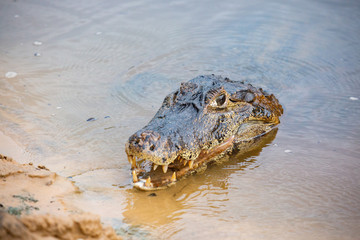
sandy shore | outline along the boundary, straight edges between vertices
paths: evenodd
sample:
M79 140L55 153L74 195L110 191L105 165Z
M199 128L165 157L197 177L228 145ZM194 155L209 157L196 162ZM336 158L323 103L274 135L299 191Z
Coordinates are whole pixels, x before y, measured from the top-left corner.
M0 155L0 239L106 239L121 239L111 227L106 227L101 224L100 217L96 215L88 213L83 213L76 209L68 208L62 197L71 194L79 194L77 187L69 180L50 171L44 166L33 166L33 164L20 164L8 157Z

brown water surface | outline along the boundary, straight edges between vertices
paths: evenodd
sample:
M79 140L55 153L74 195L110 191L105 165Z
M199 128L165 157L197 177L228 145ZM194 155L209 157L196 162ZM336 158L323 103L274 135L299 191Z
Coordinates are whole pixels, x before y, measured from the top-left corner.
M78 1L0 1L0 149L10 155L21 157L18 161L32 161L73 180L83 193L69 199L76 207L98 214L128 239L358 239L360 232L360 49L360 5L358 1L186 1ZM151 119L165 96L181 83L201 74L218 74L237 80L244 80L275 94L283 105L284 111L278 131L272 133L258 150L242 156L233 156L223 165L210 167L205 173L190 177L163 191L157 191L155 196L133 189L124 147L127 138Z

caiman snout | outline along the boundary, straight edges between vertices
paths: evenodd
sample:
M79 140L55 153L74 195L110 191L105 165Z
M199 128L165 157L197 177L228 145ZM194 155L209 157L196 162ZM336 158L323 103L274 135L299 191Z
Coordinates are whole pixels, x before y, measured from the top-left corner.
M154 131L148 130L144 131L139 131L131 136L129 139L129 143L130 147L137 149L142 149L140 150L152 152L156 150L156 146L161 137L160 138L160 134Z
M147 160L155 164L160 165L167 165L173 161L176 156L177 152L171 148L175 148L175 146L172 142L169 137L166 137L155 130L146 129L142 129L131 136L128 141L125 149L132 167L136 167L135 161L140 160Z

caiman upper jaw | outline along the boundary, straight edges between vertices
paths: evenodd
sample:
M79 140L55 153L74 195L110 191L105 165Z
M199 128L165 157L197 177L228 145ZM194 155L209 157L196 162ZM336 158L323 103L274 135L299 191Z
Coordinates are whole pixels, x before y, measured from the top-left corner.
M129 157L129 161L133 161L132 157L136 157L139 159L146 159L155 163L159 165L167 165L174 161L178 155L178 151L174 151L169 148L169 141L166 139L162 139L161 135L155 131L146 130L144 131L139 131L131 136L128 141L126 145L126 152Z

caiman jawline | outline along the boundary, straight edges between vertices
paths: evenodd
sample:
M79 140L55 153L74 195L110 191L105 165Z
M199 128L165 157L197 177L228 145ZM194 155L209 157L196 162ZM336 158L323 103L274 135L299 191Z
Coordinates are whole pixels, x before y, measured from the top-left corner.
M231 147L234 143L235 136L231 136L219 145L207 150L202 150L199 155L195 160L186 160L179 156L171 163L168 165L163 165L161 170L157 169L158 165L147 160L139 162L136 161L136 157L132 155L128 155L128 159L132 166L132 170L133 184L136 188L143 190L152 190L163 189L168 187L172 185L178 180L183 177L195 171L202 166L206 164L213 158L217 156L225 151ZM177 171L168 171L169 168L173 168L176 163L175 168L180 167ZM142 164L144 168L146 167L150 169L147 173L140 165ZM155 173L156 169L158 171Z

